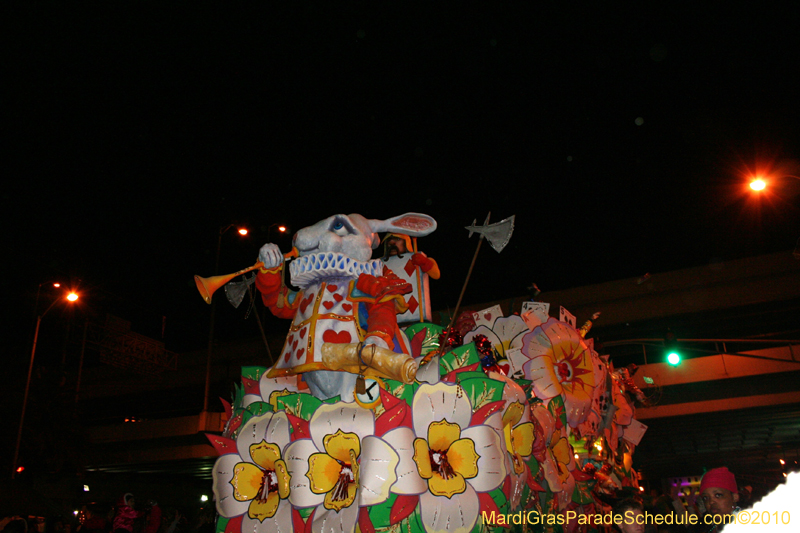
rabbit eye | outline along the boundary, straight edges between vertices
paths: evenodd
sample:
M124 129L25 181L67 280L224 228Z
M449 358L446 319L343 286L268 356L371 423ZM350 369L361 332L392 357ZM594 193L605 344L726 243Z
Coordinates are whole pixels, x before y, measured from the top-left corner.
M348 222L348 221L342 218L335 218L330 225L330 230L340 236L344 236L354 232L353 231L352 227Z

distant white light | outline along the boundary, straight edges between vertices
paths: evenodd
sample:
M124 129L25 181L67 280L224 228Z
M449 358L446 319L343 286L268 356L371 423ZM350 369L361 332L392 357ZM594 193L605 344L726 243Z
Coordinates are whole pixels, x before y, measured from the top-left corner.
M208 501L208 496L204 494L200 497L201 502L205 502Z
M89 486L87 485L83 485L83 488L84 492L89 492L90 490Z

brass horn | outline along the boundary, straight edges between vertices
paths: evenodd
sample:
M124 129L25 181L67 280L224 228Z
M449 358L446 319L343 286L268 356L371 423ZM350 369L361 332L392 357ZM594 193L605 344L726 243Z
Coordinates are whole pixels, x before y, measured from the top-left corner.
M234 278L238 276L259 268L264 267L263 262L259 261L254 265L230 274L213 276L205 278L195 275L194 277L198 291L206 303L211 304L214 292ZM284 259L286 260L297 257L297 249L293 248L291 252L284 254Z

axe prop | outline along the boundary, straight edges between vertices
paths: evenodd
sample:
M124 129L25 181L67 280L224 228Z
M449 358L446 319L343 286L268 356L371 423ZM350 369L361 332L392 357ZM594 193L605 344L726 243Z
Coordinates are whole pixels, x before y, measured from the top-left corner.
M488 213L484 223L481 227L476 225L476 219L470 226L464 227L470 232L468 238L475 233L479 234L478 243L454 311L446 331L452 328L454 322L457 317L464 294L472 273L479 252L484 238L489 241L490 246L499 253L503 250L510 240L514 227L515 214L497 223L489 224L491 213ZM437 350L433 350L426 355L421 362L422 365L428 363L433 356L440 355L442 345Z

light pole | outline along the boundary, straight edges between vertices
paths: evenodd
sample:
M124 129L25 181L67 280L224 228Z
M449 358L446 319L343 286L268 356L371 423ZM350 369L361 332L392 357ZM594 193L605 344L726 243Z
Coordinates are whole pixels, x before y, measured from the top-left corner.
M206 371L205 379L204 394L203 413L208 412L209 402L211 368L213 347L215 312L215 302L212 298L211 305L211 316L210 321ZM223 234L233 227L238 225L233 223L219 228L213 275L218 275L220 254L222 239ZM247 235L248 231L246 228L239 226L236 232L243 236Z
M53 308L56 303L60 301L60 298L56 298L50 305L41 315L38 315L35 330L26 383L18 432L16 442L12 466L11 478L14 479L18 465L17 465L25 416L34 361L41 321L44 316ZM71 291L65 298L67 301L74 302L79 298L77 293ZM38 290L37 292L37 304L38 302Z

